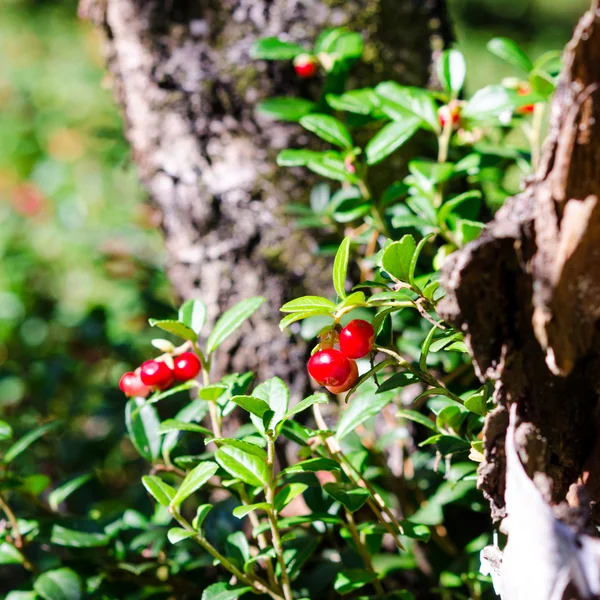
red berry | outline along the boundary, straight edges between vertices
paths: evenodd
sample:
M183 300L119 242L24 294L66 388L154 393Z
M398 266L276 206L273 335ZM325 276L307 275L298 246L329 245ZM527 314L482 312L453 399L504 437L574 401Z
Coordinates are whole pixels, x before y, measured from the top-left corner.
M443 106L438 109L438 117L440 124L444 129L450 120L452 125L456 125L460 118L460 105L454 101L449 104Z
M141 380L138 373L126 372L121 378L119 384L120 389L129 397L145 397L149 395L150 390Z
M308 361L308 371L310 376L318 383L322 385L338 386L345 382L350 374L352 369L351 363L339 350L333 349L323 349L315 353Z
M345 382L338 386L325 386L329 391L334 394L339 394L345 392L349 390L355 385L358 380L359 376L357 364L354 360L350 360L351 367L351 371L348 377Z
M191 352L185 352L174 358L174 374L177 381L187 381L196 377L201 369L201 361L195 353Z
M150 360L145 362L141 365L141 379L144 384L150 387L155 387L161 390L166 389L171 386L174 380L174 375L172 370L165 362L161 361Z
M374 345L375 333L371 324L366 321L356 319L349 322L341 331L339 337L340 351L348 358L356 359L361 358L369 354Z
M298 76L302 78L312 78L317 74L318 70L318 63L316 59L312 56L307 54L302 54L297 56L294 60L294 68Z
M522 81L517 89L518 95L523 96L527 96L531 94L532 90L528 83ZM528 104L517 108L517 112L521 114L528 114L533 112L535 107L534 104Z

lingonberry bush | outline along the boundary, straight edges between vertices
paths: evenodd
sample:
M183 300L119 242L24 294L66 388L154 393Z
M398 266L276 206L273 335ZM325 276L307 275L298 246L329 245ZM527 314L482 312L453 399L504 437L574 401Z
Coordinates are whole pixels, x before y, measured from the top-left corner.
M457 49L443 52L437 65L438 90L419 89L384 80L374 88L350 89L351 71L364 52L361 37L346 30L329 30L310 49L273 38L262 39L253 47L256 60L293 60L297 75L323 84L316 98L272 98L257 108L273 118L294 121L333 148L282 150L277 160L282 167L305 168L335 183L317 183L310 193L310 205L289 205L299 227L320 228L327 242L318 251L334 255L332 278L335 295L305 296L284 304L281 329L314 341L307 368L317 390L295 404L281 378L255 383L252 373L232 373L213 381L210 366L220 347L264 303L262 298L248 298L230 309L207 331L205 305L199 300L186 301L175 319L149 322L169 335L152 341L158 354L121 378L120 387L127 397L125 416L130 442L149 467L141 482L152 501L115 515L109 498L89 507L85 518L60 511L76 491L91 482L87 475L53 486L42 473L21 473L18 459L31 444L60 425L52 421L3 449L0 506L7 518L0 528L0 563L20 565L32 572L30 588L9 593L8 599L176 598L230 599L252 594L273 599L350 597L371 598L480 598L493 595L490 579L479 570L479 552L493 537L486 506L475 485L483 419L490 407L490 386L477 381L461 334L438 315L440 268L448 255L476 238L492 215L538 160L545 104L552 93L558 66L555 53L532 62L510 39L492 39L488 48L520 71L520 77L481 89L464 100L465 61ZM11 426L0 421L0 441L12 438ZM20 516L12 506L24 507Z

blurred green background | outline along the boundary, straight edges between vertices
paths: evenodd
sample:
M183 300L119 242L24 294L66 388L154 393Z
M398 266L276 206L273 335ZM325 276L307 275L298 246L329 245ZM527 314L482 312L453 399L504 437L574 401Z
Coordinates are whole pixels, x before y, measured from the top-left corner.
M95 468L104 491L88 485L82 493L82 507L106 501L126 506L144 495L129 486L128 468L135 470L135 455L123 441L123 396L117 388L120 373L140 363L150 349L147 316L167 317L174 301L162 270L165 258L156 212L145 203L122 133L122 124L107 86L98 38L90 26L77 20L75 1L2 0L0 19L0 417L14 425L15 437L52 416L64 419L65 427L19 459L24 473L34 464L55 482ZM492 36L510 35L534 57L549 49L562 48L587 4L587 0L450 0L458 44L467 56L469 90L515 73L484 49Z

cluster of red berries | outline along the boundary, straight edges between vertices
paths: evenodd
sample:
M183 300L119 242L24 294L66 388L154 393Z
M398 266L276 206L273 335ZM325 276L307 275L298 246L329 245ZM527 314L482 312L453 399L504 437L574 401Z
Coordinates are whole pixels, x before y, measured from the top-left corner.
M339 332L339 350L333 348L333 343L330 338L321 344L319 350L308 360L308 373L318 383L326 387L330 392L337 394L347 391L355 385L358 379L358 369L354 359L362 358L370 353L374 345L375 333L371 324L363 320L352 320Z
M295 71L298 76L302 78L312 78L317 74L319 65L318 60L313 56L309 54L299 54L293 61Z
M181 383L195 378L201 370L201 361L195 353L188 351L173 357L169 356L167 360L148 360L133 372L127 372L120 379L119 387L128 397L147 397L150 392L154 390L164 391L168 389L176 382Z

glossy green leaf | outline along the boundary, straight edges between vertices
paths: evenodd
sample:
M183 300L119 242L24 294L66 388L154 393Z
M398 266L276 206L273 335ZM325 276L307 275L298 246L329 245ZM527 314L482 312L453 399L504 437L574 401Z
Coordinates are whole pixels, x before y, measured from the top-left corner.
M0 566L4 565L19 564L24 563L24 557L20 551L11 544L7 542L0 542Z
M309 487L305 484L301 483L290 483L282 488L276 495L274 501L274 507L276 512L278 513L296 497L303 493Z
M437 106L435 102L434 97L430 92L421 88L402 86L395 82L389 81L378 84L375 90L382 103L381 107L383 111L395 120L403 121L412 115L416 115L421 120L421 124L434 132L438 132L440 128L437 113Z
M340 244L335 256L332 275L334 287L339 297L343 299L347 297L345 290L345 284L349 262L351 238L346 236Z
M330 94L326 94L326 101L333 109L343 111L364 115L368 115L378 107L379 101L374 91L370 88L352 90L340 95Z
M285 417L287 419L306 410L315 404L323 404L328 403L328 398L326 394L322 393L317 393L303 399L299 402L291 409L287 413Z
M198 335L200 334L206 321L207 309L205 303L198 299L191 299L183 303L178 312L179 321Z
M147 399L145 403L143 402L138 403L138 407L131 416L137 416L142 406L154 404L166 398L181 392L189 390L193 388L198 388L199 386L198 382L194 380L190 380L180 384L162 392L155 393Z
M237 531L227 536L226 545L226 556L241 568L250 558L250 551L248 541L245 534L241 531Z
M3 441L12 438L13 432L12 434L12 429L10 425L4 421L0 420L0 441Z
M243 300L225 312L216 323L207 340L207 353L210 354L216 350L220 344L239 328L265 301L265 297L254 297Z
M60 568L55 570L45 572L38 577L34 583L34 588L38 595L45 600L80 600L82 597L82 586L81 581L76 572L68 568Z
M169 506L171 500L175 497L176 491L175 489L156 476L151 475L142 477L142 482L147 491L152 495L157 502L163 506Z
M287 411L289 400L289 390L286 384L277 376L266 381L255 388L252 393L254 397L262 400L267 403L270 409L274 414L271 420L270 428L273 429L285 418ZM251 419L257 430L263 434L265 433L265 428L261 417L251 415Z
M272 60L290 60L301 54L307 52L303 47L297 44L281 40L276 37L267 37L257 40L252 46L250 52L251 57L255 59Z
M280 330L283 331L287 327L293 323L302 320L307 319L311 317L322 316L329 316L333 319L330 313L331 313L330 309L320 309L304 312L300 312L287 314L280 322L279 325Z
M31 591L32 592L26 591L10 591L4 600L39 600L39 596L35 592Z
M529 58L516 42L509 38L503 37L497 37L490 40L487 45L488 50L500 58L504 60L516 68L528 74L533 68L533 64Z
M265 462L267 461L267 454L264 449L260 446L258 444L243 440L230 438L218 438L213 441L220 447L224 445L234 447L242 451L256 456Z
M195 427L202 427L193 422L203 418L208 413L208 406L206 402L202 400L196 399L188 404L176 414L175 419L169 419L160 424L159 431L160 434L165 434L162 443L162 451L163 455L170 456L171 451L176 445L179 438L180 431L188 431L187 425L191 425L199 433L203 433L206 435L213 434L209 430L205 430L209 433L199 431Z
M337 572L334 583L334 589L341 595L345 595L361 588L377 579L377 575L369 571L362 569L347 569Z
M70 480L52 491L48 496L48 504L53 511L57 511L60 504L66 500L68 496L69 496L80 487L92 479L92 474L85 474Z
M457 50L444 50L440 56L437 65L437 72L438 78L445 90L449 92L455 97L459 94L464 84L466 72L466 64L463 54Z
M368 165L373 165L379 163L393 152L399 148L412 137L419 127L420 121L417 117L410 117L400 121L395 121L384 126L367 144L365 148L366 161Z
M127 402L125 414L127 430L131 441L140 455L148 460L152 460L156 458L160 455L161 442L161 436L159 432L160 423L157 412L153 406L144 402L143 398L132 398Z
M325 153L302 149L286 149L279 153L276 160L278 166L289 167L294 167L305 166L313 160L318 159Z
M216 464L211 462L203 462L198 465L188 473L184 480L178 489L175 496L171 502L171 506L179 507L183 501L196 491L205 485L208 481L216 472L218 468Z
M354 512L360 509L366 502L369 498L370 494L365 488L355 486L354 484L350 484L334 482L328 482L323 485L323 488L326 493L336 501L340 503L351 512Z
M405 418L420 424L435 432L439 431L438 430L435 423L431 421L428 417L416 411L407 409L400 409L397 413L397 418Z
M200 505L197 509L196 514L192 522L192 526L195 531L200 531L205 520L209 512L212 510L213 506L212 504L206 504Z
M261 502L259 503L239 506L232 510L232 514L236 517L241 519L251 512L260 510L263 511L268 511L271 507L271 505L265 502Z
M353 146L352 136L344 124L337 119L329 115L323 114L312 114L304 116L300 120L300 124L306 129L314 133L322 139L339 147L347 149L351 149Z
M270 408L268 404L263 400L252 396L243 395L231 397L231 401L251 414L256 416L262 419L264 415Z
M411 262L417 246L415 241L412 235L404 235L400 241L394 242L385 248L382 256L381 263L384 270L400 281L409 282Z
M360 58L363 52L364 47L362 37L359 33L353 32L344 32L338 37L333 45L331 52L336 58L346 60L352 60Z
M195 535L194 532L181 528L177 527L175 528L171 528L167 533L167 538L171 544L176 544Z
M207 436L211 436L214 434L209 429L195 423L180 421L176 419L168 419L161 423L159 429L159 433L163 434L175 431L185 431L199 433Z
M247 586L235 586L224 582L212 584L204 590L201 600L235 600L245 593L252 591L252 588Z
M415 251L414 251L410 260L409 267L408 280L412 287L419 291L419 287L416 282L415 273L418 259L424 247L436 234L430 233L422 238L417 245Z
M458 220L458 231L459 237L461 244L466 244L476 239L481 233L485 228L485 224L480 222L472 221L464 219Z
M268 477L268 469L264 460L260 457L235 447L226 445L217 450L215 454L215 458L219 465L231 475L249 485L256 487L263 487L267 485Z
M487 407L487 400L485 390L480 390L474 394L473 394L466 399L464 403L465 408L471 412L481 416L485 416L488 412Z
M380 384L378 389L378 393L382 393L387 391L392 390L412 384L418 382L419 380L415 375L409 372L402 372L400 373L396 373Z
M158 327L163 330L183 339L191 341L197 341L197 335L193 330L177 320L163 320L149 319L149 324L154 327Z
M340 466L339 463L331 459L325 458L313 458L295 464L288 467L281 472L280 475L287 475L299 473L310 472L327 471L340 470Z
M297 122L312 112L317 105L313 102L302 98L282 97L273 97L260 102L257 107L258 112L270 118L282 121Z
M57 524L53 526L51 536L51 543L62 546L77 548L85 548L100 547L108 545L110 538L104 534L80 531L69 529Z
M59 421L52 421L32 430L18 440L7 450L2 458L3 462L7 464L11 462L34 442L46 433L58 427L62 423Z
M334 311L336 307L334 303L326 298L318 296L304 296L286 303L280 309L281 312L308 312L320 309Z
M311 171L328 178L338 181L356 183L359 179L356 174L350 171L347 166L343 156L339 152L329 151L330 152L317 153L305 164Z

